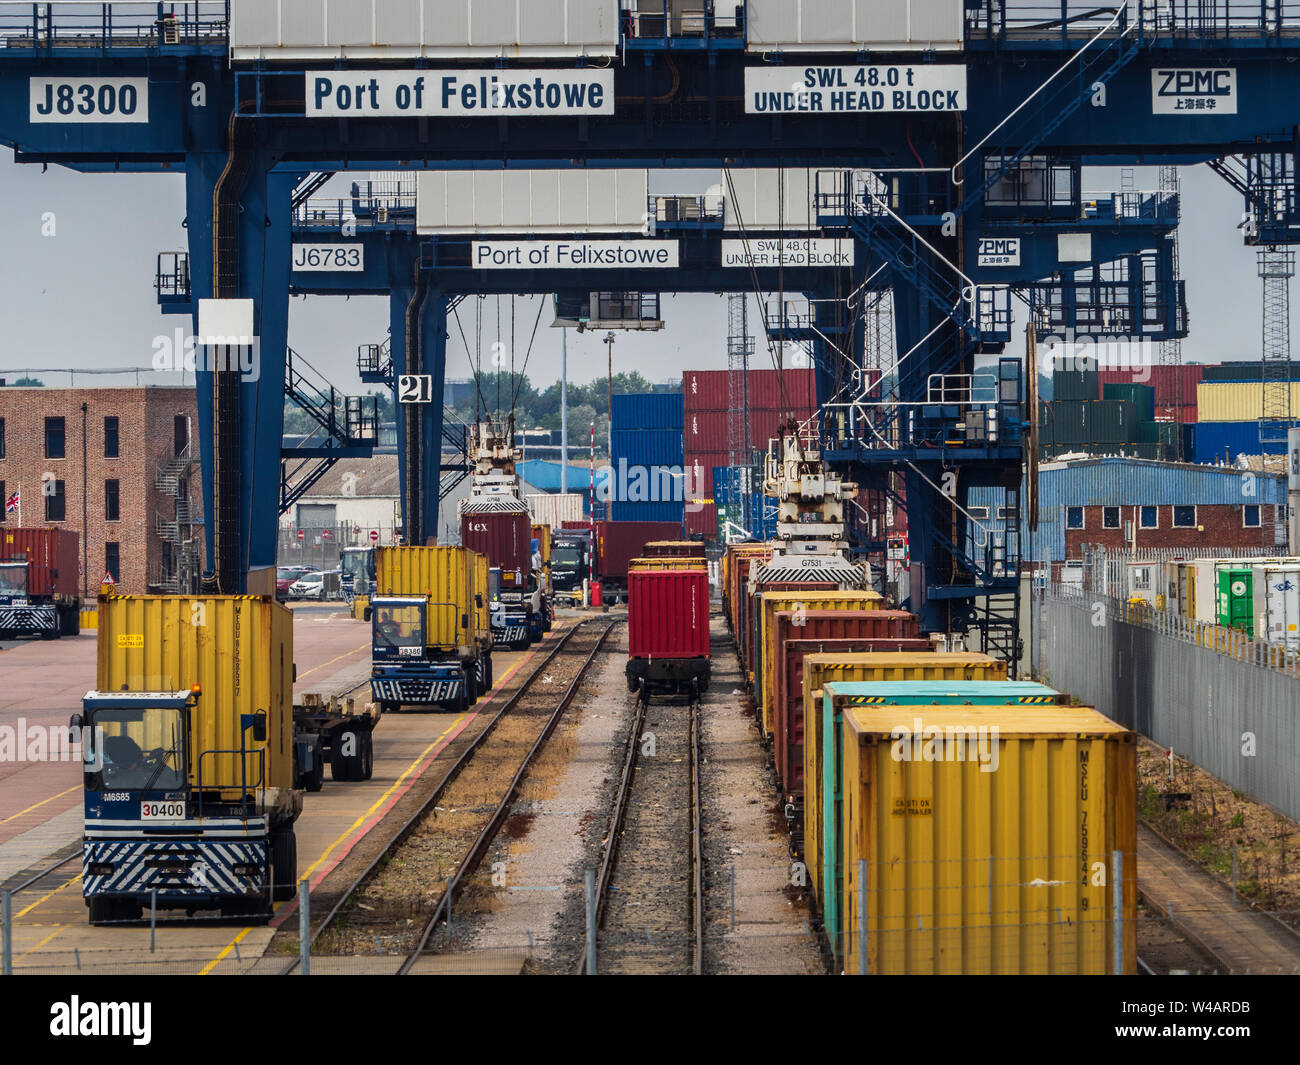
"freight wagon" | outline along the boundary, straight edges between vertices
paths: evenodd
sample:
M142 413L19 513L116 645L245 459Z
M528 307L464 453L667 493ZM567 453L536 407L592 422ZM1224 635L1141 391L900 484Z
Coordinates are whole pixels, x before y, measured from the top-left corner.
M377 592L372 601L372 698L386 711L404 705L439 706L462 712L493 686L492 637L489 621L487 558L464 547L429 546L379 547L376 560Z
M983 654L962 652L924 652L920 653L856 653L810 654L803 658L804 767L803 776L803 857L815 895L821 899L823 855L821 841L824 828L821 801L824 757L823 688L833 682L878 682L896 680L1006 680L1007 664Z
M135 919L152 901L159 909L220 910L223 915L265 920L274 902L292 897L296 882L296 844L293 825L301 810L301 792L295 790L292 612L268 596L102 596L98 605L96 686L71 724L96 737L85 757L83 892L92 924Z
M709 590L707 570L697 567L688 569L633 569L628 576L628 622L629 658L626 669L628 687L644 701L654 694L685 695L696 698L708 688L710 677Z
M0 640L30 634L49 639L80 633L80 602L78 591L79 565L79 538L77 533L53 528L8 528L0 532Z

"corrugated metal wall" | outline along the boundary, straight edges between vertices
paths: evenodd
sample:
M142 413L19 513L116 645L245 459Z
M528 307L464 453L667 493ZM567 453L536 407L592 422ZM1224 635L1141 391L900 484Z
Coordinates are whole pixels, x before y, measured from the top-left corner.
M1045 681L1197 764L1229 785L1298 819L1300 812L1300 679L1276 670L1239 661L1205 647L1109 617L1095 624L1101 612L1089 597L1061 599L1047 597L1043 613L1043 671Z

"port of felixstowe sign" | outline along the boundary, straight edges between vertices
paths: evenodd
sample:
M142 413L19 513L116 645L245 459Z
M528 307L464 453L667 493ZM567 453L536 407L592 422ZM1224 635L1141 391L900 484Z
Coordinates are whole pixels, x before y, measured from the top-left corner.
M677 240L635 239L631 240L583 240L471 241L471 269L586 269L597 267L609 269L626 268L676 268L679 263L679 246Z
M745 70L745 108L747 113L938 112L967 110L967 74L965 66L956 64L750 67Z
M305 74L306 115L310 117L509 116L613 115L614 111L614 69L590 70L523 69L519 70L430 70L310 71Z

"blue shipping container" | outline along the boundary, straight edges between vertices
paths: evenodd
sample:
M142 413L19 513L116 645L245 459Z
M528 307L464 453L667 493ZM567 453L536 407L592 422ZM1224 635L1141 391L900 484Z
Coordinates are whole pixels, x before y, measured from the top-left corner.
M684 515L684 503L680 501L644 502L624 502L616 501L611 504L613 521L623 521L682 522Z
M631 394L612 396L612 417L614 431L642 429L676 429L680 435L684 422L684 409L682 392L665 393Z
M1198 422L1194 427L1194 460L1198 463L1233 463L1240 454L1260 454L1260 434L1258 422Z
M613 463L617 467L619 460L625 460L628 466L670 466L680 468L684 463L684 453L683 436L681 430L647 429L636 430L616 429L612 434L611 446Z

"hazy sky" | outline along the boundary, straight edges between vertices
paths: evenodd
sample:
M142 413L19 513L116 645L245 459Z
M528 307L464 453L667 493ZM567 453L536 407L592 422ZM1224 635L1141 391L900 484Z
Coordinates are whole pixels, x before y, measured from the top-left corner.
M100 367L148 367L155 337L187 325L185 317L160 315L152 289L157 251L184 248L182 175L84 175L55 167L15 165L8 149L0 149L0 191L10 216L0 270L0 375L12 379L23 369L45 371L48 385L66 384L68 378L48 371ZM1191 334L1182 347L1188 362L1259 357L1261 284L1256 274L1255 251L1240 243L1241 198L1205 166L1183 169L1182 272L1187 281ZM667 327L659 333L617 334L614 369L637 369L653 382L678 377L684 369L725 367L726 300L721 295L663 295L662 312ZM291 301L290 344L344 390L362 391L355 367L357 345L383 340L388 325L386 299L313 297ZM570 379L583 382L605 374L604 335L569 331ZM553 313L546 306L527 370L534 383L554 381L560 374L560 330L548 328ZM705 170L651 177L654 190L701 191L717 177ZM521 363L538 305L519 299L515 308L518 359ZM449 378L468 377L471 362L453 324L447 371ZM1119 187L1119 170L1085 171L1085 192ZM496 335L496 299L483 302L485 358ZM1156 170L1138 168L1137 188L1155 188ZM472 342L472 302L461 306L462 321ZM508 340L510 300L500 301ZM128 383L130 377L99 377L104 383ZM42 235L52 219L54 235ZM760 341L758 365L766 365Z

